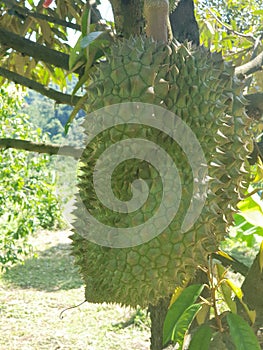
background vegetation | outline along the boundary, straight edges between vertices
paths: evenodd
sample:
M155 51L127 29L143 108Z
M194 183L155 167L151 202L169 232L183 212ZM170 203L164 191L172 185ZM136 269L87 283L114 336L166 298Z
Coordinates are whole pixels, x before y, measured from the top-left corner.
M149 347L149 319L145 316L133 318L128 327L117 329L111 325L130 318L132 312L108 305L85 305L86 309L72 311L68 321L59 321L57 311L72 304L83 295L82 283L78 278L69 255L68 241L52 233L42 232L32 240L37 229L55 229L60 223L60 213L54 191L55 177L50 156L31 154L21 150L1 148L0 154L0 263L10 270L1 273L0 289L1 305L1 319L0 324L3 336L0 345L4 349L15 349L19 343L22 349L83 349L122 349L130 348L145 349ZM65 126L74 107L79 110L79 97L71 95L72 90L77 91L81 87L88 88L87 78L103 53L96 46L96 40L87 40L86 3L79 0L67 3L56 1L55 6L44 9L42 0L37 4L32 1L13 3L7 0L2 0L0 10L1 19L0 32L0 56L1 60L0 75L5 78L36 90L30 90L24 100L12 84L0 88L0 137L61 144L65 135ZM262 252L260 245L263 234L263 215L262 192L263 184L262 147L263 83L262 75L263 59L263 0L222 1L212 0L203 1L195 0L195 13L200 32L200 43L214 51L221 51L225 59L234 63L236 77L244 83L244 91L247 101L246 111L254 121L253 132L256 152L251 167L251 182L247 198L239 203L239 212L234 214L235 224L220 247L232 256L226 261L217 256L225 266L234 266L231 272L229 267L218 268L214 275L218 283L217 294L221 314L231 309L238 296L244 277L234 272L240 268L234 259L244 264L247 272L254 260L258 263L258 270L251 270L253 277L246 289L256 299L255 289L262 281ZM70 27L81 38L86 37L86 44L80 41L72 48L67 41ZM227 289L228 297L222 296L223 292L219 287L230 279L237 288ZM89 31L109 31L110 23L97 28L94 22ZM73 144L82 140L77 130L71 137ZM24 256L30 252L30 242L35 248L36 256ZM261 324L256 333L262 345ZM72 79L72 70L76 73L77 79ZM24 265L16 263L24 259ZM259 260L254 259L259 251ZM112 42L106 38L107 46ZM77 119L84 115L80 112ZM83 324L83 319L87 320L87 324ZM115 6L118 1L111 1ZM117 22L116 31L120 29ZM247 325L253 323L248 319ZM107 321L110 314L112 319Z
M40 228L52 229L57 227L61 221L58 201L55 195L55 186L56 176L50 167L51 161L49 155L40 155L20 150L10 149L0 149L0 222L1 226L0 235L0 265L6 267L24 258L24 254L28 253L30 248L27 244L27 238L34 233ZM32 124L28 115L19 111L23 103L22 93L12 83L8 87L3 85L0 89L0 138L10 138L29 139L36 142L47 141L48 137L43 134L40 128L37 128Z

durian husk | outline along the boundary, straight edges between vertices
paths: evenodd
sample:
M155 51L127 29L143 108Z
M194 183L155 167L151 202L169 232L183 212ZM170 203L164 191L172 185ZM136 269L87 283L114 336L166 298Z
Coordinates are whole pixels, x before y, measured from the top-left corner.
M112 128L106 131L87 146L81 158L83 165L79 188L82 204L76 203L74 233L71 237L73 253L86 286L85 296L88 301L97 303L112 302L144 307L150 303L155 304L159 298L173 293L175 286L182 285L193 276L198 265L207 264L207 255L216 250L220 241L223 240L232 221L232 214L238 201L242 198L247 186L248 174L247 156L251 151L250 120L244 111L242 88L234 78L234 69L230 63L224 62L220 54L210 52L204 48L175 43L168 45L157 43L149 39L138 37L121 41L112 47L106 61L100 64L93 76L86 105L86 112L90 113L103 107L124 102L142 102L160 106L176 114L193 130L204 152L208 167L209 181L206 202L198 219L190 230L182 234L181 227L183 219L191 201L193 186L193 175L187 159L178 145L160 131L146 126L119 128ZM88 227L88 222L83 221L81 206L84 203L88 211L108 225L126 227L144 222L157 209L153 207L148 211L127 215L112 212L100 203L94 190L92 178L96 161L104 150L112 143L134 136L134 130L137 137L147 138L163 147L173 159L179 170L182 186L182 198L176 217L161 234L147 242L137 246L125 248L104 247L88 240L79 233L84 227ZM137 178L144 178L158 203L161 198L158 174L154 168L144 162L130 160L121 164L114 173L112 184L115 195L122 200L130 200L130 184ZM89 125L84 123L85 133L89 134Z

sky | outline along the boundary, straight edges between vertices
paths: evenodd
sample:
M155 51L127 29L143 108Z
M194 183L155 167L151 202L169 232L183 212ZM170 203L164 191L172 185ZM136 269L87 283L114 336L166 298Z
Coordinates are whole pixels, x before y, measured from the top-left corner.
M109 21L113 21L113 15L111 5L109 1L107 0L101 0L101 5L97 6L100 11L102 18ZM68 29L68 43L72 48L75 45L78 39L80 34L78 32L77 35L75 30Z
M110 20L108 21L113 21L113 16L110 2L107 0L101 0L101 5L98 6L98 10L99 9L103 19Z

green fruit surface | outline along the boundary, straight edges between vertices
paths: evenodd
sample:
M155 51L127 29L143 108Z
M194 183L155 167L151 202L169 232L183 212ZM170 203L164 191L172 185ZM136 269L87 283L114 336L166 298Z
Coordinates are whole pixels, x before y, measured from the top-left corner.
M141 102L160 106L176 114L188 125L195 134L203 150L208 166L209 181L206 202L198 219L188 232L182 233L181 226L192 198L194 180L191 167L185 154L176 142L159 130L147 126L133 125L113 127L98 135L86 148L80 160L83 164L79 187L81 202L76 204L73 240L73 252L86 286L86 300L93 302L115 302L123 304L147 306L148 302L154 304L159 298L171 294L175 287L182 284L193 276L198 265L206 264L207 255L217 249L219 243L226 235L228 226L232 223L232 212L246 189L248 172L247 157L251 150L251 139L249 129L250 121L244 112L241 87L234 81L232 64L224 62L218 53L212 54L202 47L194 48L173 43L169 46L156 43L148 39L138 37L125 40L112 47L106 61L100 64L93 76L86 105L87 114L103 107L125 102ZM95 217L106 225L118 227L128 227L144 224L156 211L162 198L162 183L157 170L149 163L136 159L130 159L122 163L114 170L111 183L114 195L121 201L128 201L132 198L131 183L137 179L142 179L149 185L149 198L141 209L128 214L113 212L100 202L93 185L93 175L97 160L110 145L133 137L146 139L161 146L173 159L178 169L181 181L182 195L177 214L170 224L161 234L147 242L136 246L125 248L104 247L88 240L80 233L89 229L89 221L83 218L82 204ZM85 133L89 135L89 124L84 122Z

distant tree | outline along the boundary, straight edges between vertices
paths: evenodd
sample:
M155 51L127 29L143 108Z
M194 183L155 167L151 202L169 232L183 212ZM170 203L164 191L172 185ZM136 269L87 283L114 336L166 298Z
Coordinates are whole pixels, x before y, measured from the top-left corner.
M24 255L30 251L30 247L27 243L27 238L40 228L48 229L55 228L60 222L60 211L57 199L55 195L55 175L50 166L50 156L45 154L39 155L21 150L11 149L0 149L0 219L1 223L0 238L0 267L8 267L14 263L23 259ZM45 141L40 128L36 130L29 120L29 116L24 113L19 113L22 103L21 90L20 92L13 86L6 87L2 86L0 89L0 138L4 137L9 138L30 139L35 142Z

